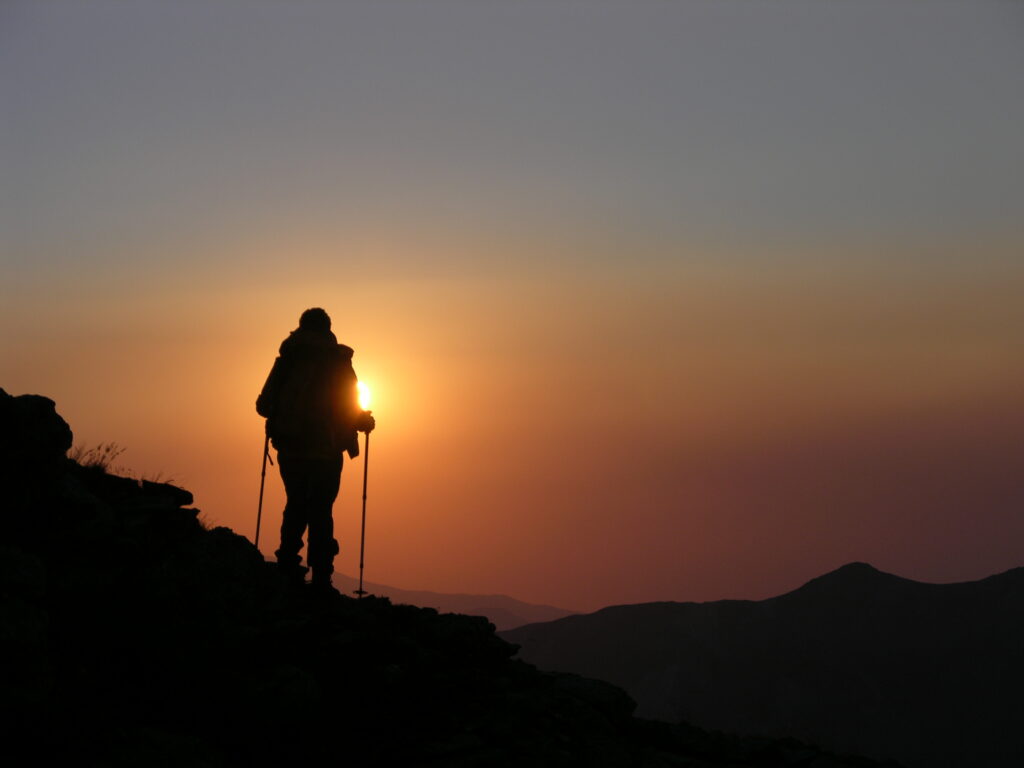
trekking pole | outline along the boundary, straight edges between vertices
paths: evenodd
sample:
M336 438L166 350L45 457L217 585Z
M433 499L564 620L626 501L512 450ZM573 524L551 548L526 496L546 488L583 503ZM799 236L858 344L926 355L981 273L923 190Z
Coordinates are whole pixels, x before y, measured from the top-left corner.
M269 456L269 435L266 435L264 445L258 508L254 545L258 548L260 530L262 507L264 492L266 470L268 459L272 465L273 463Z
M369 444L369 432L366 432L365 438L364 457L363 492L362 493L362 515L359 570L359 587L355 592L360 600L365 593L363 586L364 555L365 541L366 509Z

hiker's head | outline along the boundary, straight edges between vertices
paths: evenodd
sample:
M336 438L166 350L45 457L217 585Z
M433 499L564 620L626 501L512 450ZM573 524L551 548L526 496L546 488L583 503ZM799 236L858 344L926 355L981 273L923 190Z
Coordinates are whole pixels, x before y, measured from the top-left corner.
M325 310L317 307L308 309L300 315L299 328L320 332L330 331L331 327L331 320Z

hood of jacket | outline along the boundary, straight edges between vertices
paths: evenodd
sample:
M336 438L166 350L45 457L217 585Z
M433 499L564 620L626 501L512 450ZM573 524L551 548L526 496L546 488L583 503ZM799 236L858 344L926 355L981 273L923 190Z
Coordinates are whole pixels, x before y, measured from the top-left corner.
M354 353L353 349L343 344L338 343L336 337L332 331L313 330L300 327L293 331L289 335L281 344L279 350L279 355L286 356L330 349L335 350L342 359L351 360Z

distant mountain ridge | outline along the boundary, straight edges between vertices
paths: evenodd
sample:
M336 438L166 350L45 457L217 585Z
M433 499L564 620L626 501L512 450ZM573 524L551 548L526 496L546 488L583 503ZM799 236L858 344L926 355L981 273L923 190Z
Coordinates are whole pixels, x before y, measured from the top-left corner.
M592 613L503 632L502 637L521 646L520 657L542 668L583 674L620 685L638 701L638 715L728 731L808 740L831 750L899 760L909 766L972 766L983 768L1024 765L1024 567L974 582L931 585L884 573L865 563L851 563L778 597L760 601L729 600L698 604L665 602L611 607Z
M532 623L550 621L572 615L577 612L551 606L526 603L505 595L480 595L407 590L364 581L364 590L378 597L386 597L394 603L435 609L442 613L455 613L484 616L500 631ZM335 573L333 579L334 586L343 594L352 594L358 587L358 580L345 574Z

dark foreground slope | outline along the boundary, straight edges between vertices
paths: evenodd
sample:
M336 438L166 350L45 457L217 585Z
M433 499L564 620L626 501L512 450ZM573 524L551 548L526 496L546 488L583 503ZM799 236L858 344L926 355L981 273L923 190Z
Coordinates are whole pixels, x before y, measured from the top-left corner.
M912 766L968 766L993 768L1024 765L1024 569L1017 569L978 582L942 585L919 583L880 572L868 565L855 563L816 579L793 592L761 602L662 603L622 606L502 633L505 638L521 645L521 657L541 668L575 672L619 684L639 702L639 715L729 731L806 739L839 751L894 758Z
M225 528L206 530L197 521L190 493L166 484L140 483L65 459L72 433L45 397L10 397L0 389L0 481L3 492L0 565L0 765L148 766L417 765L458 766L869 766L859 759L840 760L799 744L736 738L635 719L632 700L614 686L569 675L546 674L511 658L516 648L497 637L486 619L437 613L431 610L287 588L250 543Z

